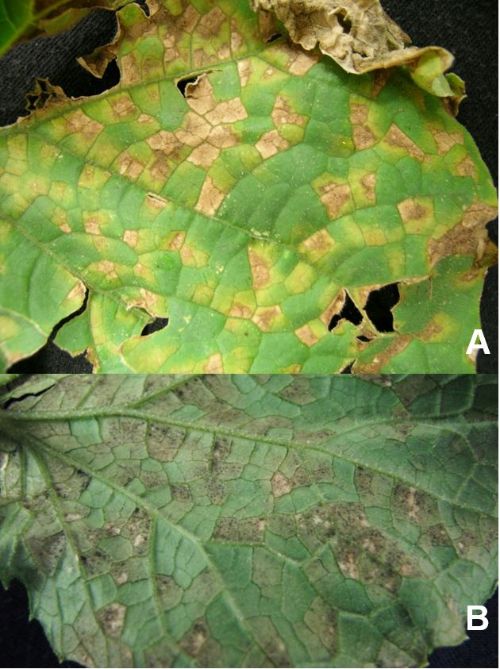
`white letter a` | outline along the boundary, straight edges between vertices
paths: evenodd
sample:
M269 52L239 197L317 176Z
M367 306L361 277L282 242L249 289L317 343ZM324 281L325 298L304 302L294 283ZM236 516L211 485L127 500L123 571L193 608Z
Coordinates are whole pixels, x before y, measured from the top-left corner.
M485 354L490 354L490 351L482 330L483 329L475 329L473 333L469 344L466 352L468 356L475 351L483 350ZM475 343L477 339L479 339L479 343Z

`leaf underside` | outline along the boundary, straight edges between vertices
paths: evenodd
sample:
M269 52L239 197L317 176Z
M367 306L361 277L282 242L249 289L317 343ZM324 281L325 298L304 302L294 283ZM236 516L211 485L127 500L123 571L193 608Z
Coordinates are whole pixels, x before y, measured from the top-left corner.
M19 387L0 417L0 566L3 583L18 577L29 590L31 607L59 656L96 666L423 666L432 648L461 643L466 606L485 601L496 581L497 519L496 377L486 376L303 377L74 375L62 378L32 377Z
M121 37L116 49L122 82L98 98L59 102L0 132L0 181L2 276L0 280L0 359L5 368L42 347L55 325L79 308L89 290L85 311L62 327L55 342L73 354L86 351L97 372L337 372L354 362L354 371L472 372L475 364L465 353L472 331L479 326L479 298L487 265L493 261L487 247L485 223L495 215L495 192L488 173L470 136L445 110L440 100L419 90L403 68L357 76L345 73L332 60L281 39L265 42L277 29L245 3L165 0L154 3L149 19L135 3L120 10ZM398 282L402 298L394 310L395 332L378 333L364 309L371 290ZM349 296L363 316L358 326L343 319L330 331L331 321ZM143 334L144 326L154 318L168 318L168 326L152 334Z

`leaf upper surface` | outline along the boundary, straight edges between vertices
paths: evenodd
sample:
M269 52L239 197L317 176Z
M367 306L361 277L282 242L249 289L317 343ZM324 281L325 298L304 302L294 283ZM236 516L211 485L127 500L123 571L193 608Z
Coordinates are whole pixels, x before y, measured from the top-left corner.
M28 379L0 416L0 567L4 583L15 577L27 584L33 615L40 619L57 654L90 666L422 666L433 647L461 642L466 605L486 600L496 581L496 379L492 376L353 377L223 376L188 377L107 375L97 378L76 375L51 380L51 387L41 392L45 378Z
M447 289L441 264L460 254L475 276L474 287L463 295L464 308L459 315L434 301L421 305L423 319L431 323L423 337L402 325L397 335L428 350L436 340L447 351L436 367L412 352L391 361L395 371L444 371L473 372L473 364L451 334L458 328L468 332L479 326L478 297L489 255L484 253L487 221L494 215L495 193L486 169L470 136L445 110L439 100L417 88L403 70L357 76L346 74L334 62L281 40L265 41L274 30L244 3L163 1L155 3L150 19L134 4L121 10L122 35L117 57L122 76L120 86L95 99L62 103L0 133L0 194L5 271L0 283L5 367L39 348L53 326L83 303L85 286L89 291L88 307L77 323L70 322L59 331L58 342L73 353L85 350L99 372L336 372L362 357L362 366L374 362L381 343L364 310L369 291L387 284L424 282ZM341 310L346 293L352 296L363 317L359 326L343 320L330 332L331 318ZM154 317L169 318L168 326L144 337L143 326ZM374 342L362 343L356 338L370 330ZM59 284L40 297L46 280ZM453 272L458 273L464 264L457 259Z

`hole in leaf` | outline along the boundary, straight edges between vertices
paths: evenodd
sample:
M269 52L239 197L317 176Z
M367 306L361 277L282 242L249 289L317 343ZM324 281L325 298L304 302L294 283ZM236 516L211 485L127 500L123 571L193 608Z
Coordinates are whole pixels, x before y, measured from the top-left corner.
M143 329L140 336L147 336L163 329L167 326L168 322L168 318L156 318L152 322L147 324Z
M371 341L371 338L367 337L363 335L361 335L356 338L361 342L367 342Z
M142 10L145 15L148 19L151 15L149 7L146 0L132 0L132 3L134 3L138 5ZM131 3L127 3L118 9L120 9L128 4L132 4Z
M268 43L269 44L274 42L282 37L282 34L280 33L273 33L266 39L266 43Z
M379 332L394 332L393 314L391 310L397 303L400 297L399 292L398 285L395 283L383 287L377 290L372 291L369 295L364 309L368 317Z
M196 74L197 75L192 75L179 79L176 83L176 85L181 94L186 98L186 87L190 84L194 84L198 79L200 75Z
M45 345L30 357L22 359L15 363L7 370L8 372L25 374L36 373L64 373L68 372L75 373L90 373L92 370L92 365L87 361L85 353L76 356L72 356L65 351L56 347L54 340L60 329L66 324L83 313L87 307L90 292L86 289L85 297L81 306L74 312L70 314L59 322L53 329Z
M337 20L342 29L345 34L349 34L352 27L352 23L348 15L346 10L341 9L336 13Z
M340 373L343 374L351 374L354 363L354 361L351 361L347 366L342 369Z
M355 325L359 325L362 320L362 315L346 291L344 304L340 312L332 317L328 328L330 332L335 328L342 319L348 320Z
M61 89L67 97L86 97L100 94L117 84L121 78L116 60L109 61L101 76L97 76L79 61L94 54L98 50L114 42L118 31L118 22L115 10L100 8L91 11L80 21L68 30L51 36L40 36L15 46L0 58L0 70L2 74L2 86L0 92L0 126L9 125L55 98L61 98Z

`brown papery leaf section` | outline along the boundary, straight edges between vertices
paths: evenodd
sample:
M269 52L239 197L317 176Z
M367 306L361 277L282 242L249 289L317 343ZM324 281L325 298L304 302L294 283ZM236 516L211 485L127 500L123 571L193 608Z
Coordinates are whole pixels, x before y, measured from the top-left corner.
M422 57L435 56L441 61L441 72L446 70L453 64L453 56L446 50L437 46L431 46L420 48L409 46L411 39L386 13L378 0L252 0L253 10L273 11L279 20L283 22L292 40L308 51L318 46L322 53L331 57L346 71L359 74L381 68L387 68L399 65L415 67L420 63Z

